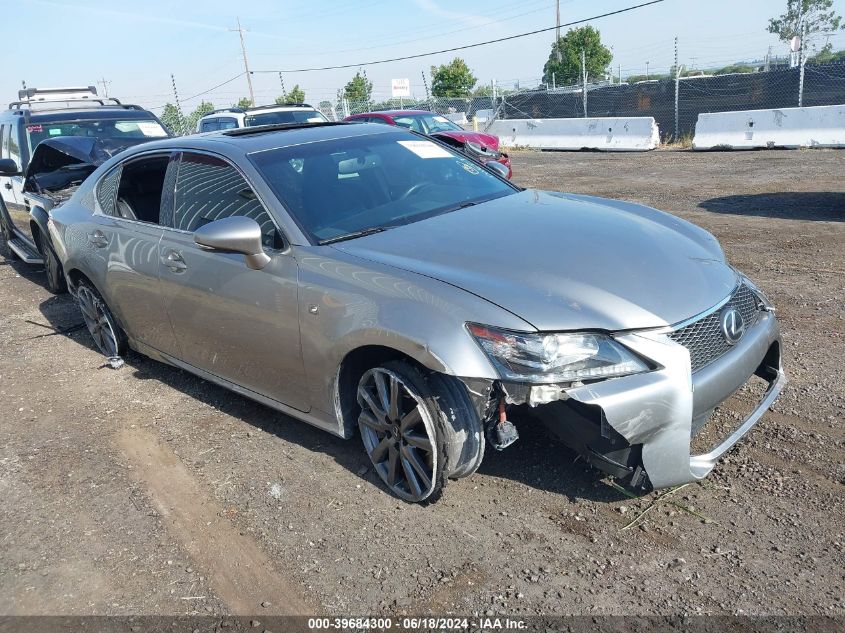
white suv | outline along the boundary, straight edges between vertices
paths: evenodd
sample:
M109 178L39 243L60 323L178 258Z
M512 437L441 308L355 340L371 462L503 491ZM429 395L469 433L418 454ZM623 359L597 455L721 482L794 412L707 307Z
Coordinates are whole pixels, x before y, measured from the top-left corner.
M235 107L216 110L200 118L197 122L196 132L206 132L272 124L324 122L329 121L320 111L307 104L299 103L297 104L271 105L261 106L245 109Z

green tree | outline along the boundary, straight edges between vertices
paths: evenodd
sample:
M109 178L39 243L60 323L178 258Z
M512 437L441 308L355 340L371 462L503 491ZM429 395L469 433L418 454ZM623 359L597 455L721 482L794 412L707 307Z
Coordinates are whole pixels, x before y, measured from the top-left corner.
M808 60L808 63L815 64L837 63L845 61L845 50L835 51L834 53L832 45L828 43L815 55Z
M369 102L371 99L373 84L359 70L355 75L346 85L343 92L343 96L351 102Z
M182 114L176 106L168 102L164 107L160 119L161 121L170 132L172 135L181 135L184 131L185 123Z
M203 116L210 113L215 109L213 103L202 101L192 113L187 117L186 126L186 134L195 131L198 120Z
M811 41L815 33L835 31L845 27L841 27L841 17L832 8L833 0L787 0L786 12L778 17L769 19L768 31L776 35L784 42L789 42L793 37L801 35L801 24L803 21L805 36L804 51L808 48L807 43Z
M275 103L281 105L288 103L303 103L305 99L305 92L296 84L291 91L281 95L275 99Z
M585 54L587 76L595 78L605 74L607 68L612 60L612 52L602 44L599 31L590 26L585 26L580 28L572 29L554 43L548 60L545 64L543 70L543 82L549 85L571 85L581 83L582 79L581 73L582 49Z
M432 86L432 94L437 97L465 97L469 95L478 80L462 58L456 58L447 64L437 67L431 66Z
M252 100L247 97L243 97L235 104L233 104L233 107L244 109L252 108L253 106Z

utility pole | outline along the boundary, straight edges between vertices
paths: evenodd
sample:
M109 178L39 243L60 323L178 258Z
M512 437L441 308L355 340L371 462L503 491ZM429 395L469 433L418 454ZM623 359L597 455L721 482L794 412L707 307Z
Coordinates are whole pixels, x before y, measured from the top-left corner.
M562 60L562 54L558 46L561 35L560 34L560 0L557 0L556 5L556 35L555 44L556 58L559 64Z
M556 41L560 39L560 0L557 0L556 5Z
M282 91L282 95L283 101L287 102L287 97L284 82L283 77L281 72L278 73L279 77Z
M180 135L186 133L185 126L186 123L184 115L182 111L175 82L175 76L171 73L172 86L175 102L179 117L180 130L179 131Z
M111 82L110 80L106 80L104 77L99 81L97 83L103 86L104 96L107 100L109 96L108 93L108 86Z
M245 31L241 26L238 17L237 19L237 29L229 29L229 31L235 32L236 30L239 34L243 57L245 72L247 77L251 106L255 106L254 92L249 69L247 56L245 48L244 36L243 35Z
M421 73L422 78L425 89L426 97L426 101L429 105L429 110L431 106L430 102L431 98L430 93L428 82L424 70L422 70Z
M582 48L581 53L582 80L583 98L583 109L584 117L587 118L587 79L586 60L586 56L585 49Z
M802 67L802 63L804 46L804 29L803 6L803 1L799 0L798 5L798 32L800 39L798 53L798 63L799 67Z
M622 79L621 64L622 63L618 64L618 82L621 86L622 83Z
M766 73L770 71L771 58L772 50L772 46L770 45L767 52L765 66L764 68Z
M646 81L650 80L649 79L649 66L650 62L648 61L646 61Z

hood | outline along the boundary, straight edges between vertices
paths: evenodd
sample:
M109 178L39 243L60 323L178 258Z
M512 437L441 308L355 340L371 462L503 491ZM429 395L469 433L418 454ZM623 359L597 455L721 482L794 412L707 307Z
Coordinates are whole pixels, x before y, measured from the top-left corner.
M25 172L24 191L55 191L82 181L100 165L117 153L144 140L127 139L118 143L113 139L109 139L107 143L95 137L58 136L46 139L37 145Z
M543 331L583 329L613 331L657 327L677 323L711 308L731 292L738 280L735 271L727 264L716 239L702 229L668 214L635 204L589 197L528 190L474 206L336 245L341 251L443 281L491 301Z
M488 148L499 151L499 138L494 135L468 131L455 131L447 131L434 133L432 136L444 136L455 139L463 143L475 143Z

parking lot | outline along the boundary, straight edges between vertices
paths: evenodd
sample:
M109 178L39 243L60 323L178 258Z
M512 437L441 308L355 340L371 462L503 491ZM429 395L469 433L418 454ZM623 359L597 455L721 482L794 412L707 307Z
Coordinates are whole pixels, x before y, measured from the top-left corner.
M449 485L441 501L427 508L404 503L386 493L357 440L343 441L187 374L133 353L121 369L105 368L70 297L49 295L38 270L0 261L0 614L304 613L313 610L329 614L425 613L592 614L843 614L845 610L845 465L842 458L845 447L845 151L702 152L664 150L639 154L514 152L514 181L523 186L587 193L645 203L699 224L719 237L731 262L751 276L774 299L783 331L785 367L791 381L775 406L705 482L631 500L531 423L520 425L521 440L504 452L489 451L479 473ZM753 397L740 392L720 416L737 420ZM496 247L508 258L507 234Z

